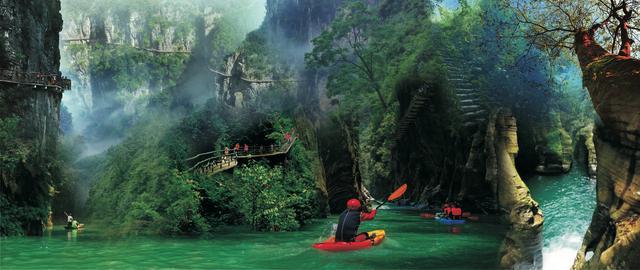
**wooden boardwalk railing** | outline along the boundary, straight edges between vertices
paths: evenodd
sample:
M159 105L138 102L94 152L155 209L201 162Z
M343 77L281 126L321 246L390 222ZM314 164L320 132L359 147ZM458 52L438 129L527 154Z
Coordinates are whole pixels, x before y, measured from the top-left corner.
M20 85L24 85L33 86L34 88L41 87L46 89L51 88L56 89L60 91L69 90L71 89L71 81L67 78L58 74L43 73L33 72L24 72L16 70L4 69L0 69L0 83L6 83Z
M287 154L293 145L297 141L297 137L293 137L291 141L285 141L285 143L277 145L276 144L268 145L250 146L246 151L242 145L239 150L233 149L229 149L225 154L225 150L212 151L199 154L190 158L186 159L187 161L197 160L204 157L189 169L189 171L204 174L213 174L236 167L239 159L248 159L272 156Z

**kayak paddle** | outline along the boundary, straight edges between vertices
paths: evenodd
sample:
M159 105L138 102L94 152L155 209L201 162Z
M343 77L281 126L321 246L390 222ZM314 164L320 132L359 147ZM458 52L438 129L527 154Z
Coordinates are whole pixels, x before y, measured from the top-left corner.
M407 188L407 184L406 184L401 185L401 186L388 196L387 200L385 201L381 204L376 207L376 210L386 203L397 199L402 196L405 192Z

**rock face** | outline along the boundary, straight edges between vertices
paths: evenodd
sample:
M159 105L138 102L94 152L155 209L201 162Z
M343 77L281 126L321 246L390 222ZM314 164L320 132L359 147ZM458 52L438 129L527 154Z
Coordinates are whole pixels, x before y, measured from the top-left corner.
M295 99L304 106L307 119L314 124L316 135L309 135L317 138L318 160L322 167L321 173L317 174L319 180L324 182L317 185L329 195L328 204L331 212L339 212L344 209L349 198L361 197L366 200L366 190L362 185L361 180L357 141L358 135L353 127L357 125L349 120L329 117L320 118L319 100L324 97L324 81L326 76L314 70L305 69L303 55L312 49L312 39L319 35L333 20L342 1L338 0L317 1L311 0L267 0L265 19L260 29L248 35L263 37L273 56L269 73L258 74L256 67L249 59L256 57L236 54L229 56L224 70L229 76L225 81L231 84L221 85L221 97L229 104L239 105L237 101L238 95L245 101L254 99L258 93L268 87L295 83Z
M202 64L196 69L189 70L190 77L197 77L192 85L180 84L179 100L183 103L200 104L213 94L213 77L206 81L204 77L212 77L206 68L209 63L209 54L201 53L205 47L209 52L223 46L212 45L208 37L218 31L218 24L221 14L212 7L213 3L205 3L196 7L194 1L184 1L179 3L170 1L151 5L140 5L129 3L115 4L110 1L89 1L84 9L74 6L72 1L63 1L65 26L61 34L62 66L63 72L71 74L76 88L65 97L65 103L71 111L77 123L87 123L91 126L76 126L75 131L82 133L89 143L104 144L104 141L119 141L123 133L143 110L151 96L177 84L182 67L193 53Z
M638 221L640 213L640 60L610 54L595 42L594 33L590 31L581 31L576 34L576 49L583 75L583 83L587 88L601 123L596 126L595 143L597 154L597 206L594 212L591 224L587 232L574 264L573 269L640 269L640 222Z
M568 132L559 124L551 126L550 128L543 128L541 134L539 134L536 146L536 151L538 155L538 163L535 169L536 172L545 174L554 173L567 173L571 168L572 164L573 142Z
M322 126L318 127L318 145L320 150L320 154L326 179L326 183L329 199L329 206L332 213L339 213L345 209L347 200L351 198L355 198L359 197L358 188L361 181L360 168L358 163L353 161L353 157L355 149L349 145L350 140L348 138L353 135L348 133L353 131L348 129L347 125L339 123L337 120L327 119Z
M514 108L514 113L519 119L521 151L517 161L518 168L522 171L530 172L534 172L538 174L553 174L566 173L571 169L573 158L574 142L571 135L574 131L571 125L571 120L563 120L558 112L553 107L556 105L546 104L542 104L543 108L538 111L531 111L529 107L525 109L519 108Z
M152 48L162 50L191 50L195 37L193 31L186 33L180 33L184 38L175 37L175 27L156 27L147 21L146 14L140 14L136 11L132 11L127 8L116 11L104 7L101 13L93 14L92 10L82 10L77 14L69 11L65 12L65 26L61 34L63 52L74 62L87 62L88 66L66 67L78 75L74 77L75 85L80 86L72 95L77 96L85 105L86 112L90 112L103 110L107 113L111 113L117 102L115 93L118 88L115 81L113 71L109 70L97 71L92 66L95 59L90 59L90 54L94 53L96 44L100 48L116 48L120 46L130 46L134 48ZM158 12L168 20L177 21L178 11L171 12L165 7L160 7ZM140 92L144 89L130 89ZM90 44L94 46L80 46L84 44ZM74 9L68 6L64 9Z
M319 35L332 21L342 0L335 0L319 2L308 0L268 0L266 8L266 15L261 28L249 34L246 41L253 43L250 47L265 46L254 54L245 50L239 50L227 56L225 62L218 73L219 97L222 101L232 106L241 107L251 100L255 100L262 91L277 83L297 83L297 95L301 102L308 103L317 103L321 95L318 80L322 80L315 70L306 70L304 63L304 55L312 49L312 39ZM271 55L265 57L266 50ZM257 58L265 62L255 61Z
M332 22L335 16L336 12L342 1L338 0L317 1L311 0L268 0L265 20L263 26L270 36L271 42L275 42L278 45L286 45L287 51L293 62L303 63L305 53L311 49L311 40L320 34L325 27Z
M6 196L9 204L2 210L4 215L11 209L23 207L36 210L33 212L20 211L17 216L8 217L18 221L26 234L35 235L41 234L43 224L46 220L54 179L56 173L55 166L56 148L59 129L60 104L62 93L51 88L37 87L7 83L0 83L0 120L11 118L18 118L17 138L25 143L28 150L27 157L10 164L3 159L0 177L2 188L2 197ZM34 0L32 1L0 1L0 68L13 70L19 72L30 72L52 74L59 74L59 63L58 34L62 28L62 19L60 13L60 2L56 0Z
M597 167L597 158L594 140L594 125L588 125L578 131L577 136L579 140L579 145L576 146L579 151L584 153L579 157L581 162L585 162L586 167L588 173L590 177L596 177Z
M541 238L541 233L544 218L537 202L532 199L528 188L519 175L515 167L515 156L518 151L516 120L509 110L501 110L491 114L485 138L486 170L486 180L492 188L497 207L510 226L500 251L500 266L504 268L517 268L521 267L538 268L542 267Z

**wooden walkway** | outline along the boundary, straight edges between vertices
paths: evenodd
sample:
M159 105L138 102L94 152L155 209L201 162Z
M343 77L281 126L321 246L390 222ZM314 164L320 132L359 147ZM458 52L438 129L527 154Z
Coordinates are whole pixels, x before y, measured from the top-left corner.
M139 50L141 50L153 53L166 54L176 53L187 54L191 54L191 51L183 50L164 50L152 48L137 47L125 44L119 43L100 42L99 45L116 46L127 46ZM70 44L98 44L97 39L83 38L74 38L70 39L62 39L63 46L67 46Z
M267 157L287 154L293 145L297 141L297 137L295 137L290 141L280 145L271 145L251 146L246 152L242 146L241 146L239 150L229 149L227 153L223 150L214 151L202 153L185 160L188 161L202 159L192 166L189 170L197 173L210 175L236 167L239 159L249 159Z
M55 74L31 72L25 72L14 70L4 69L0 69L0 83L22 85L27 85L36 88L40 87L41 88L47 89L51 88L55 90L62 91L71 89L71 80L61 75Z

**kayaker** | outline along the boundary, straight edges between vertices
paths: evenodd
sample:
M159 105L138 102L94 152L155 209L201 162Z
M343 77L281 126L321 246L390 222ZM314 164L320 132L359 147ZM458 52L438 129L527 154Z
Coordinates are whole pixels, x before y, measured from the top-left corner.
M335 242L358 242L376 237L373 235L369 236L366 232L356 235L361 221L372 220L376 214L376 208L369 213L361 211L361 202L357 199L354 198L347 201L347 209L340 215L335 237Z
M78 229L78 224L77 220L76 220L70 215L68 215L67 218L67 224L66 228L69 229Z
M461 219L462 217L462 210L457 203L454 203L452 208L451 209L451 214L453 219Z
M451 212L451 208L449 204L450 203L445 203L443 206L442 210L444 217L448 218L449 216L450 218Z

